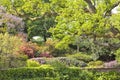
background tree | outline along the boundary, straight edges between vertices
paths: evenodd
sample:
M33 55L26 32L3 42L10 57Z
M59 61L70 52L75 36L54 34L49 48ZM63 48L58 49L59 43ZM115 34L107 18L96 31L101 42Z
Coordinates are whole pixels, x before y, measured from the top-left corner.
M6 7L8 12L12 14L16 15L22 18L23 18L23 19L25 23L25 27L24 32L28 33L28 35L29 39L33 37L34 36L42 36L46 42L46 38L50 36L50 34L47 30L51 27L53 27L55 25L55 21L54 21L57 14L52 10L50 2L46 0L31 0L33 1L25 0L3 0L5 1L1 1L1 5L5 6Z
M102 51L104 51L103 48L106 51L102 53L107 53L108 56L110 54L108 53L113 53L120 47L119 44L119 30L120 28L118 27L119 23L116 23L119 21L118 16L119 18L119 13L117 14L112 14L111 12L115 7L119 5L120 1L118 0L100 0L102 1L96 0L81 0L75 1L77 0L68 1L70 0L65 0L64 2L68 3L63 5L65 6L61 9L61 13L56 17L57 24L55 28L51 28L50 31L53 34L54 38L58 39L60 41L56 47L61 48L64 43L64 47L66 43L67 47L70 44L77 45L79 49L80 45L81 46L80 42L81 44L87 37L88 41L87 43L90 44L91 41L94 46L89 46L90 52L94 53L96 55L100 56L100 54L99 50ZM114 42L114 40L117 40L117 42ZM88 47L87 45L84 47ZM79 45L76 44L80 43L79 44ZM76 39L77 37L78 39ZM77 42L75 41L77 40ZM98 50L97 48L98 46ZM86 48L85 49L86 51ZM106 52L107 51L109 52Z

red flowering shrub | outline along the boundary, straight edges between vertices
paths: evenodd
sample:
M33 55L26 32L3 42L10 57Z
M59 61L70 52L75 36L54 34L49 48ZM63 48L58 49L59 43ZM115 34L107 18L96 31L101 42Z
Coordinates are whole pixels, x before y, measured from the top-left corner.
M35 53L38 53L36 52L40 49L39 48L36 44L29 42L28 43L24 43L20 48L20 53L24 53L25 54L30 58L31 58L35 57Z

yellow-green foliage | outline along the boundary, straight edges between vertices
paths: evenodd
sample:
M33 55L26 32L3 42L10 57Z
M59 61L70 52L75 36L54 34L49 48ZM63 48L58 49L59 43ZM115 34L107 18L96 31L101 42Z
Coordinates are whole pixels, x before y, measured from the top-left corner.
M98 67L102 67L103 66L103 62L101 61L92 61L88 63L88 67L93 67L91 68Z
M30 67L24 68L14 68L6 70L0 70L0 80L119 80L120 78L120 72L113 71L109 72L101 72L100 70L100 72L92 70L90 71L86 70L82 70L79 68L56 68L52 67L54 68L48 67L44 68L44 66L42 67L32 67L28 68Z
M20 67L24 65L27 58L25 55L20 54L19 55L17 51L19 50L19 47L22 43L21 39L20 39L17 37L7 34L9 33L2 34L1 32L0 37L0 69L4 69L16 67Z
M1 55L12 54L17 52L19 48L20 45L22 44L21 39L17 38L19 37L12 36L7 33L3 34L1 32L0 37L0 49Z
M40 67L40 63L34 60L27 60L27 67Z
M120 62L120 49L118 49L115 54L116 54L116 59L118 62L119 64Z
M89 62L93 60L91 55L90 55L83 53L74 53L76 54L68 55L68 57L76 58L74 59L80 60L85 62Z

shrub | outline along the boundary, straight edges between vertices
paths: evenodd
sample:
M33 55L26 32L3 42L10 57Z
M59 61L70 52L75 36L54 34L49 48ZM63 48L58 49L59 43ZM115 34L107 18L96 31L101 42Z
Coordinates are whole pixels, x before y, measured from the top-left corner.
M41 53L39 56L41 57L52 58L52 55L48 52L43 52L45 53Z
M25 55L19 54L18 53L19 48L22 43L21 39L18 38L18 37L10 35L7 33L3 34L0 34L0 69L5 69L15 67L20 67L25 64L24 62L26 61L27 57Z
M103 64L105 64L101 61L92 61L88 63L88 67L93 67L91 68L96 67L103 67Z
M28 68L30 67L24 68L16 68L5 70L0 70L0 80L119 80L120 78L120 73L118 72L113 71L109 72L102 72L94 71L82 70L79 68L56 68L48 66L44 67L46 66L42 66L40 67L32 67Z
M6 33L4 32L9 32L11 34L17 34L15 33L20 32L24 30L24 23L22 19L22 18L19 17L12 14L9 14L9 12L7 12L5 7L1 6L0 7L0 16L1 22L0 27L1 25L0 30L1 32ZM1 29L1 27L2 27L2 28Z
M70 50L60 49L59 49L55 47L58 42L57 40L54 40L50 38L48 38L46 42L45 41L44 45L40 46L40 50L42 54L43 53L49 52L49 54L55 57L62 56L64 56L66 52L67 54L68 50L70 53Z
M39 67L40 65L40 63L34 60L27 60L27 67Z
M29 42L24 42L24 44L20 46L19 54L20 53L24 53L26 55L30 58L36 57L39 56L40 52L39 54L39 46L37 44Z
M83 53L75 53L77 54L68 55L68 57L71 57L76 59L79 60L86 62L89 62L93 60L91 55L90 55Z
M50 58L52 59L46 59L46 64L48 64L54 67L59 68L63 68L68 67L63 63L62 63L58 60L54 58Z
M116 59L120 65L120 49L118 49L115 54L116 54Z
M94 76L94 80L119 80L120 77L119 74L120 76L119 72L112 71L110 72L106 72L96 73L95 78Z
M63 66L70 67L76 67L74 66L79 67L85 67L86 65L86 63L82 61L77 60L73 58L61 57L58 57L54 58L36 58L38 59L33 58L33 60L35 60L42 64L48 64L53 65L55 67ZM43 63L43 62L44 62L45 63Z
M114 61L106 62L104 63L104 67L109 68L118 67L118 63L115 59Z

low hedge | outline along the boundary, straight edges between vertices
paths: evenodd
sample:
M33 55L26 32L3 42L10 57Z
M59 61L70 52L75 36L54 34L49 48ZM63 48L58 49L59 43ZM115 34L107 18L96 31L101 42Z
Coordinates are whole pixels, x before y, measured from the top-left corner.
M92 71L82 70L78 68L61 68L45 67L32 67L34 68L30 67L32 68L16 68L5 70L0 70L0 80L119 80L120 78L119 74L120 76L120 73L118 72L98 72Z

